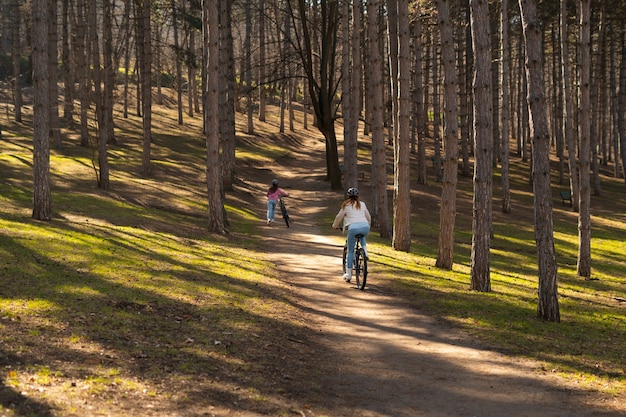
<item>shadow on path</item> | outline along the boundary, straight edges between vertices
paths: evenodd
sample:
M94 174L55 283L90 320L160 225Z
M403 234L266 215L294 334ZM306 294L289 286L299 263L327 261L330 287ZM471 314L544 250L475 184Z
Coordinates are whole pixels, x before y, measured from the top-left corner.
M484 349L457 331L414 310L405 301L376 285L386 278L376 275L375 256L371 261L368 288L361 292L341 279L341 257L342 237L323 236L316 222L321 206L334 201L339 206L342 194L323 190L327 183L302 180L311 176L311 171L304 166L281 172L290 193L295 222L288 228L279 220L264 232L265 246L275 262L281 276L293 289L293 299L311 318L326 351L319 354L327 358L322 380L315 384L322 392L312 392L310 398L295 398L311 416L373 417L436 416L507 416L580 417L625 415L605 407L591 393L569 386L552 374L541 373L537 364Z

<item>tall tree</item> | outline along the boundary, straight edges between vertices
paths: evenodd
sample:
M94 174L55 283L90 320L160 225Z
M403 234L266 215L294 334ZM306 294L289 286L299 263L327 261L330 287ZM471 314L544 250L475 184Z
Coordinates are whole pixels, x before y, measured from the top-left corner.
M296 33L297 52L301 58L308 83L309 96L316 116L315 125L324 136L326 144L326 153L327 175L331 185L331 189L341 189L342 187L338 156L337 141L335 130L335 97L337 88L336 71L337 32L339 24L339 0L320 0L310 13L319 13L319 27L309 21L309 2L305 0L297 0L297 11L301 24L301 30ZM287 1L293 17L292 0ZM315 34L319 34L321 42L315 42Z
M259 97L259 114L258 116L260 121L265 122L266 120L266 100L267 98L265 85L266 77L266 52L267 48L266 41L266 32L265 27L266 21L265 12L265 0L259 0L259 22L258 20L259 27L258 32L259 40L258 38L259 46L259 78L258 85L260 86Z
M411 107L410 102L411 87L410 82L410 66L408 0L397 0L397 11L398 47L397 51L390 51L391 54L397 53L398 70L397 89L398 99L397 114L397 138L394 142L394 196L393 207L394 211L392 245L394 249L409 252L411 243L411 200L410 177L410 111Z
M220 40L219 15L214 11L219 10L219 0L203 0L203 31L206 62L205 74L211 75L202 77L206 85L203 89L206 95L204 101L205 105L204 116L205 120L206 152L206 176L208 207L208 228L210 232L222 234L226 233L226 220L222 194L222 180L219 148L220 148L219 88L220 50L219 44Z
M22 121L22 107L23 101L22 90L21 67L21 47L20 24L20 6L21 0L13 0L11 3L11 13L13 22L12 29L12 58L14 83L13 87L14 99L14 118L16 122L21 123Z
M342 104L344 124L344 188L358 187L357 149L358 143L358 129L360 98L360 23L361 0L354 0L350 9L350 2L344 2L342 12L342 74ZM352 31L349 30L352 25Z
M51 217L50 161L49 124L50 117L49 100L48 36L49 29L47 4L46 0L32 0L32 17L33 21L32 30L33 54L33 97L34 103L33 110L34 114L33 131L34 138L33 155L33 208L32 217L37 220L49 221Z
M176 82L177 107L178 115L178 124L182 125L183 123L182 84L183 84L182 71L182 57L179 36L179 12L175 0L171 0L172 20L174 43L175 60Z
M140 71L140 83L143 136L142 171L143 175L149 175L151 171L152 115L152 52L151 29L151 7L150 0L135 0L137 19L137 48Z
M46 19L49 26L48 35L48 61L49 81L48 85L49 91L49 105L50 117L49 122L50 134L53 144L56 149L60 149L63 147L59 116L59 99L58 76L58 49L57 45L58 41L58 0L48 0L48 18Z
M470 0L470 17L474 63L473 89L474 93L474 132L475 154L472 238L471 263L471 289L486 292L491 291L490 278L490 252L492 217L492 159L493 145L491 125L492 121L491 70L491 57L489 37L489 10L488 3L483 0Z
M578 275L585 278L591 278L591 254L590 195L590 169L591 141L590 116L591 112L590 97L590 0L579 0L580 31L579 48L578 52L579 60L579 79L580 99L578 121L580 126L579 131L580 140L579 163L579 172L580 184L578 230L579 238L579 244L577 268Z
M626 22L624 22L621 27L619 36L622 40L621 45L621 63L619 75L618 117L618 122L619 140L621 153L622 169L622 176L626 182Z
M227 1L221 1L220 6L220 51L224 52L220 54L220 80L219 84L220 90L219 94L220 102L220 139L222 151L221 156L223 191L229 191L233 189L233 185L235 178L235 159L236 145L234 104L235 98L234 86L235 82L234 68L233 43L231 16L232 10L232 3ZM250 127L253 122L249 119Z
M73 116L74 110L74 94L75 74L70 45L70 29L69 24L70 0L62 0L62 55L64 94L64 105L63 116L67 124L69 129L74 129L74 120Z
M534 197L534 219L535 235L538 258L538 317L544 320L556 322L560 322L557 288L557 268L554 243L552 213L552 203L550 183L550 140L546 109L544 85L544 73L541 44L542 40L541 23L537 16L535 0L518 0L521 12L526 53L526 70L528 82L528 90L527 101L530 112L530 132L532 140L532 173Z
M567 15L567 0L561 0L560 15L561 58L562 72L564 110L563 121L564 125L563 127L568 156L570 179L570 188L573 210L578 212L579 202L578 172L576 155L577 143L573 127L574 119L572 84L572 78L570 72Z
M454 231L456 211L456 201L458 162L458 109L457 100L458 94L456 72L455 46L451 19L449 10L450 4L448 0L438 0L437 5L440 34L442 49L442 56L444 76L444 148L445 156L443 170L442 194L441 199L439 245L436 266L446 269L451 269L454 261Z
M510 70L509 55L509 21L508 12L509 4L508 0L501 0L500 26L501 38L500 49L500 126L502 142L500 147L501 157L502 210L503 213L511 213L511 197L509 175L509 143L510 139L509 120L509 74Z
M391 234L388 206L387 187L386 162L384 131L384 104L383 95L384 89L382 72L383 66L380 44L379 21L379 15L381 0L367 0L368 61L370 69L369 74L369 88L365 89L368 96L370 114L369 119L371 124L372 156L372 173L373 205L372 216L373 224L379 228L381 238L389 238Z

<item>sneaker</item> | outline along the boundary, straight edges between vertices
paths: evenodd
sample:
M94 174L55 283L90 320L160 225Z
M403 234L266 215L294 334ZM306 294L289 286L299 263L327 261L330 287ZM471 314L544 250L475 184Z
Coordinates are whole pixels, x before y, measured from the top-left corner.
M270 226L271 225L271 221L269 218L267 221L267 225Z
M351 280L351 273L345 273L343 274L343 278L346 282L350 282Z

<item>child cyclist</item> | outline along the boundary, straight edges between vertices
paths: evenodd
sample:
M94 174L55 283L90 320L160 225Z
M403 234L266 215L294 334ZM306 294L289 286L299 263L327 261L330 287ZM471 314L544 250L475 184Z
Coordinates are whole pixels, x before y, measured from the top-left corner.
M290 195L278 187L278 180L274 179L266 194L267 198L267 225L269 225L274 221L276 205L280 197L287 197Z
M350 282L351 278L354 259L354 249L356 242L356 235L364 235L361 239L361 245L367 258L366 237L370 230L371 217L365 203L360 201L358 188L350 187L346 193L347 197L341 206L340 210L336 216L332 225L333 229L339 229L342 221L344 231L347 231L347 269L343 277L345 281Z

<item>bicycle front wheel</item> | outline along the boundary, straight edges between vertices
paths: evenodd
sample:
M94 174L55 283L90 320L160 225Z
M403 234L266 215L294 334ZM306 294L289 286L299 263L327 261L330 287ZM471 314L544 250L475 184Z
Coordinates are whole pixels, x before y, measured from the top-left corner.
M279 203L280 208L282 216L285 222L287 227L290 227L290 220L284 201L281 199Z
M364 250L360 248L355 251L355 255L354 264L356 284L358 289L364 290L367 277L367 261Z

